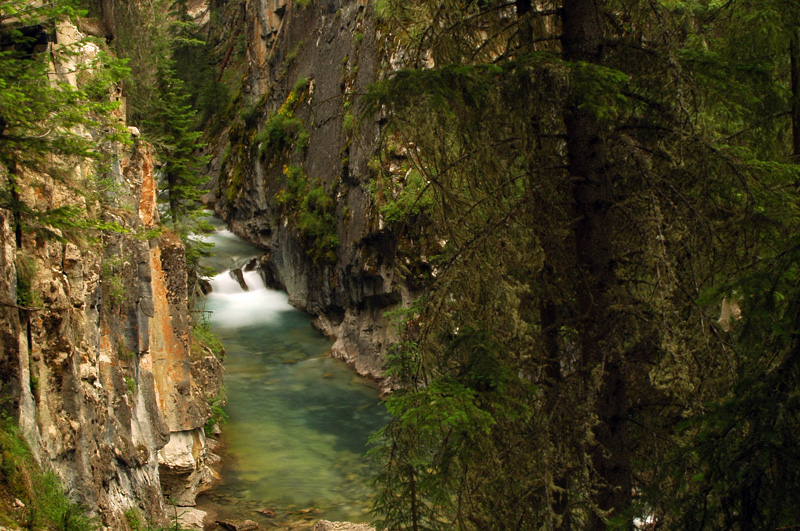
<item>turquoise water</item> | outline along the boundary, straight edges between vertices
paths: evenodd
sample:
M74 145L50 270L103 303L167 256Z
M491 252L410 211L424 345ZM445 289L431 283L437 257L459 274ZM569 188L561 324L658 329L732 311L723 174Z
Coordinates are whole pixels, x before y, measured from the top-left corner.
M266 289L256 271L244 275L250 291L244 292L224 269L240 265L261 252L225 230L217 221L218 231L210 239L217 244L215 257L206 264L222 273L212 280L214 291L206 297L205 309L209 311L211 327L226 347L225 374L228 401L225 410L230 417L223 427L222 484L198 498L198 507L219 513L223 517L249 518L265 524L289 527L290 522L300 528L321 518L332 520L369 521L367 512L373 493L369 482L372 470L365 454L368 436L382 425L386 418L376 389L341 362L328 357L331 342L312 327L308 317L291 306L285 293ZM265 517L258 510L273 510L275 517Z

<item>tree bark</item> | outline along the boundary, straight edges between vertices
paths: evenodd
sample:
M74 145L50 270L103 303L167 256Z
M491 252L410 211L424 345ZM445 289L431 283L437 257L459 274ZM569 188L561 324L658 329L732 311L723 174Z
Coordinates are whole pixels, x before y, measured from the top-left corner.
M576 282L581 358L581 367L584 377L586 395L596 416L595 440L588 449L594 476L595 495L593 501L597 509L592 515L587 529L605 529L603 513L618 516L628 507L631 497L631 480L630 457L625 439L628 392L622 366L623 356L616 330L622 317L613 311L618 283L612 241L613 220L610 213L613 204L612 171L608 166L609 158L601 137L602 128L596 116L582 105L584 100L593 96L583 87L573 87L573 93L564 112L568 165L572 182L572 194L577 222L573 227L576 262L581 273ZM565 60L602 64L604 39L597 0L564 0L562 16L562 48ZM599 381L595 381L597 370L601 371Z
M792 36L790 47L791 71L791 105L792 127L792 139L793 147L792 152L793 158L793 162L800 163L800 30L795 30Z
M410 495L411 499L411 507L412 529L414 531L419 531L419 514L417 502L417 494L415 472L413 467L409 467L410 469L410 484L411 491Z
M561 367L562 354L558 337L560 324L557 305L549 296L545 295L540 302L539 309L541 325L544 335L544 344L547 360L545 365L546 387L545 391L546 401L545 410L549 412L555 411L562 391L563 377ZM556 471L553 482L556 487L549 500L551 515L550 527L555 531L571 529L571 520L569 512L569 499L568 480L565 474ZM540 280L542 285L546 286L556 282L553 273L553 267L545 263ZM554 444L560 444L561 440L555 439Z
M522 46L529 47L533 40L533 30L531 22L524 16L531 11L532 5L531 0L516 0L515 4L517 17L520 22L520 26L519 29Z
M177 177L169 171L167 173L167 188L169 207L172 218L173 227L176 227L181 218L181 205L178 197L179 193L178 188L179 183Z

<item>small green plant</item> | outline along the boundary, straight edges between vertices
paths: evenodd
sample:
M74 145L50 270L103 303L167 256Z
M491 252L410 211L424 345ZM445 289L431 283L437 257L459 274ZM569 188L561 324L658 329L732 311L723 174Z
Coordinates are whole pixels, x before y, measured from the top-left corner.
M300 50L305 46L305 41L300 41L286 56L284 62L285 65L291 66L294 62L299 54Z
M104 260L102 267L101 274L103 289L103 294L107 299L111 305L117 307L123 304L127 299L127 292L124 280L122 276L122 270L125 262L120 254Z
M314 244L307 252L315 261L335 262L336 258L335 252L339 245L334 201L319 182L315 180L304 199L298 221L298 227L303 235Z
M145 531L146 527L142 519L140 511L137 508L131 507L123 513L126 520L131 531Z
M292 115L282 114L279 112L270 115L266 122L263 130L256 135L255 140L259 145L259 154L264 161L269 162L273 160L285 150L292 146L295 142L301 138L305 138L306 146L308 133L306 131L302 120Z
M143 241L147 241L161 237L164 231L164 227L152 227L148 228L144 227L137 229L135 236L138 240Z
M301 235L307 242L307 255L317 262L334 262L336 258L336 250L339 246L339 241L337 233L337 223L335 213L335 202L319 179L309 180L302 167L291 165L284 165L283 172L287 182L284 189L275 196L276 209L295 220Z
M389 20L392 15L393 9L390 0L376 0L374 7L376 19L380 22L385 22Z
M135 355L134 351L127 347L127 346L123 340L118 341L118 354L120 359L130 362L135 359Z
M433 205L433 197L428 184L420 173L414 169L408 172L402 185L399 190L395 195L394 199L390 200L379 209L387 223L400 222L410 217L419 215L429 210Z
M208 403L211 411L211 415L204 426L204 431L207 436L211 436L215 426L223 424L227 421L228 416L223 407L226 402L226 390L224 386L222 386L219 393L215 396L207 395Z
M231 154L231 144L232 143L228 142L225 147L221 158L221 166L225 168L228 164L230 160Z
M204 318L192 328L192 351L195 353L208 349L218 358L223 358L225 353L224 346L215 333L211 329L208 319Z
M4 525L12 528L49 529L64 531L94 531L99 527L88 517L84 508L70 501L57 476L51 473L43 472L37 464L28 446L20 436L15 422L6 416L1 416L0 421L0 490L22 501L25 505L23 512L5 512L0 504L0 514ZM8 526L9 521L14 523Z
M266 162L272 162L289 148L294 145L298 154L308 147L310 137L302 120L294 115L296 108L303 100L310 85L310 78L301 78L295 84L283 104L277 112L270 114L262 129L254 138L255 143L259 144L259 156Z
M312 5L313 1L314 0L295 0L295 4L304 9Z
M293 87L292 92L298 95L306 91L310 86L311 82L310 78L304 77L306 78L299 78Z
M351 112L347 112L344 117L343 121L343 125L345 132L349 135L355 130L356 122L355 116Z
M241 191L244 180L244 170L241 164L237 163L227 183L226 196L228 203L232 203L238 196Z
M33 290L33 283L38 271L38 264L34 258L20 253L16 258L16 265L17 281L16 286L17 290L17 304L22 307L28 308L41 306L41 300L38 293Z
M138 386L135 379L125 376L124 380L126 387L126 392L132 396L135 395L138 389Z
M107 286L106 293L110 299L112 305L119 306L123 304L127 299L127 292L122 277L115 275L106 279L105 285Z
M245 124L250 124L255 123L261 114L261 110L259 104L253 104L245 107L241 112L241 117Z

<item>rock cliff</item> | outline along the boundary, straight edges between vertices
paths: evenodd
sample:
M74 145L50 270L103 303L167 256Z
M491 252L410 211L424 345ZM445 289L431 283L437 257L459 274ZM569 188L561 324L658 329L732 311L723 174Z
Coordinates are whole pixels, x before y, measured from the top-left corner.
M117 152L101 199L76 191L95 178L89 164L79 160L69 161L69 179L56 179L47 174L22 174L18 191L25 204L42 213L68 206L77 207L106 228L100 231L88 224L73 235L60 230L15 232L14 212L0 207L0 393L3 410L18 416L20 427L40 464L60 477L73 499L96 511L107 527L127 529L125 511L138 511L154 525L167 523L164 492L187 504L194 501L185 484L197 484L211 475L204 463L209 458L202 429L210 413L205 392L198 384L199 372L206 381L220 377L218 361L192 355L184 249L177 237L158 226L157 188L150 146L139 141L132 146L107 146ZM80 37L75 26L64 25L57 30L60 44ZM62 81L74 83L67 75Z
M234 232L266 249L266 276L275 284L286 289L292 302L315 317L318 327L334 339L333 355L349 362L361 373L380 379L387 347L394 339L394 328L384 315L386 311L413 298L414 293L398 265L399 238L385 227L372 198L370 163L377 149L380 131L379 117L360 118L363 109L361 97L388 62L382 49L371 2L364 0L332 0L302 4L283 0L241 2L238 7L211 2L220 25L212 30L225 68L244 69L240 91L236 94L221 134L212 140L212 151L217 152L211 166L214 179L208 199ZM224 33L224 27L244 27L244 52L231 60L231 36Z

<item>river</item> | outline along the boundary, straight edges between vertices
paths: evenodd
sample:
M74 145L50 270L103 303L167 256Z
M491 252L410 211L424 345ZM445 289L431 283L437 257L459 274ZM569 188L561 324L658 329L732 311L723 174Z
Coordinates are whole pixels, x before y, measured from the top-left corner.
M212 220L218 229L209 239L215 243L214 256L204 262L219 273L212 281L214 291L205 298L205 310L209 311L211 327L225 345L227 353L224 362L228 420L222 427L223 460L221 484L198 498L198 507L223 517L253 519L266 528L307 529L318 519L366 522L373 492L370 482L372 471L366 453L368 436L386 421L377 390L343 363L329 357L330 341L312 327L309 317L291 306L285 293L266 288L257 272L244 273L249 290L245 292L229 274L228 269L241 266L261 251L234 235L218 220ZM257 511L275 512L274 518Z

